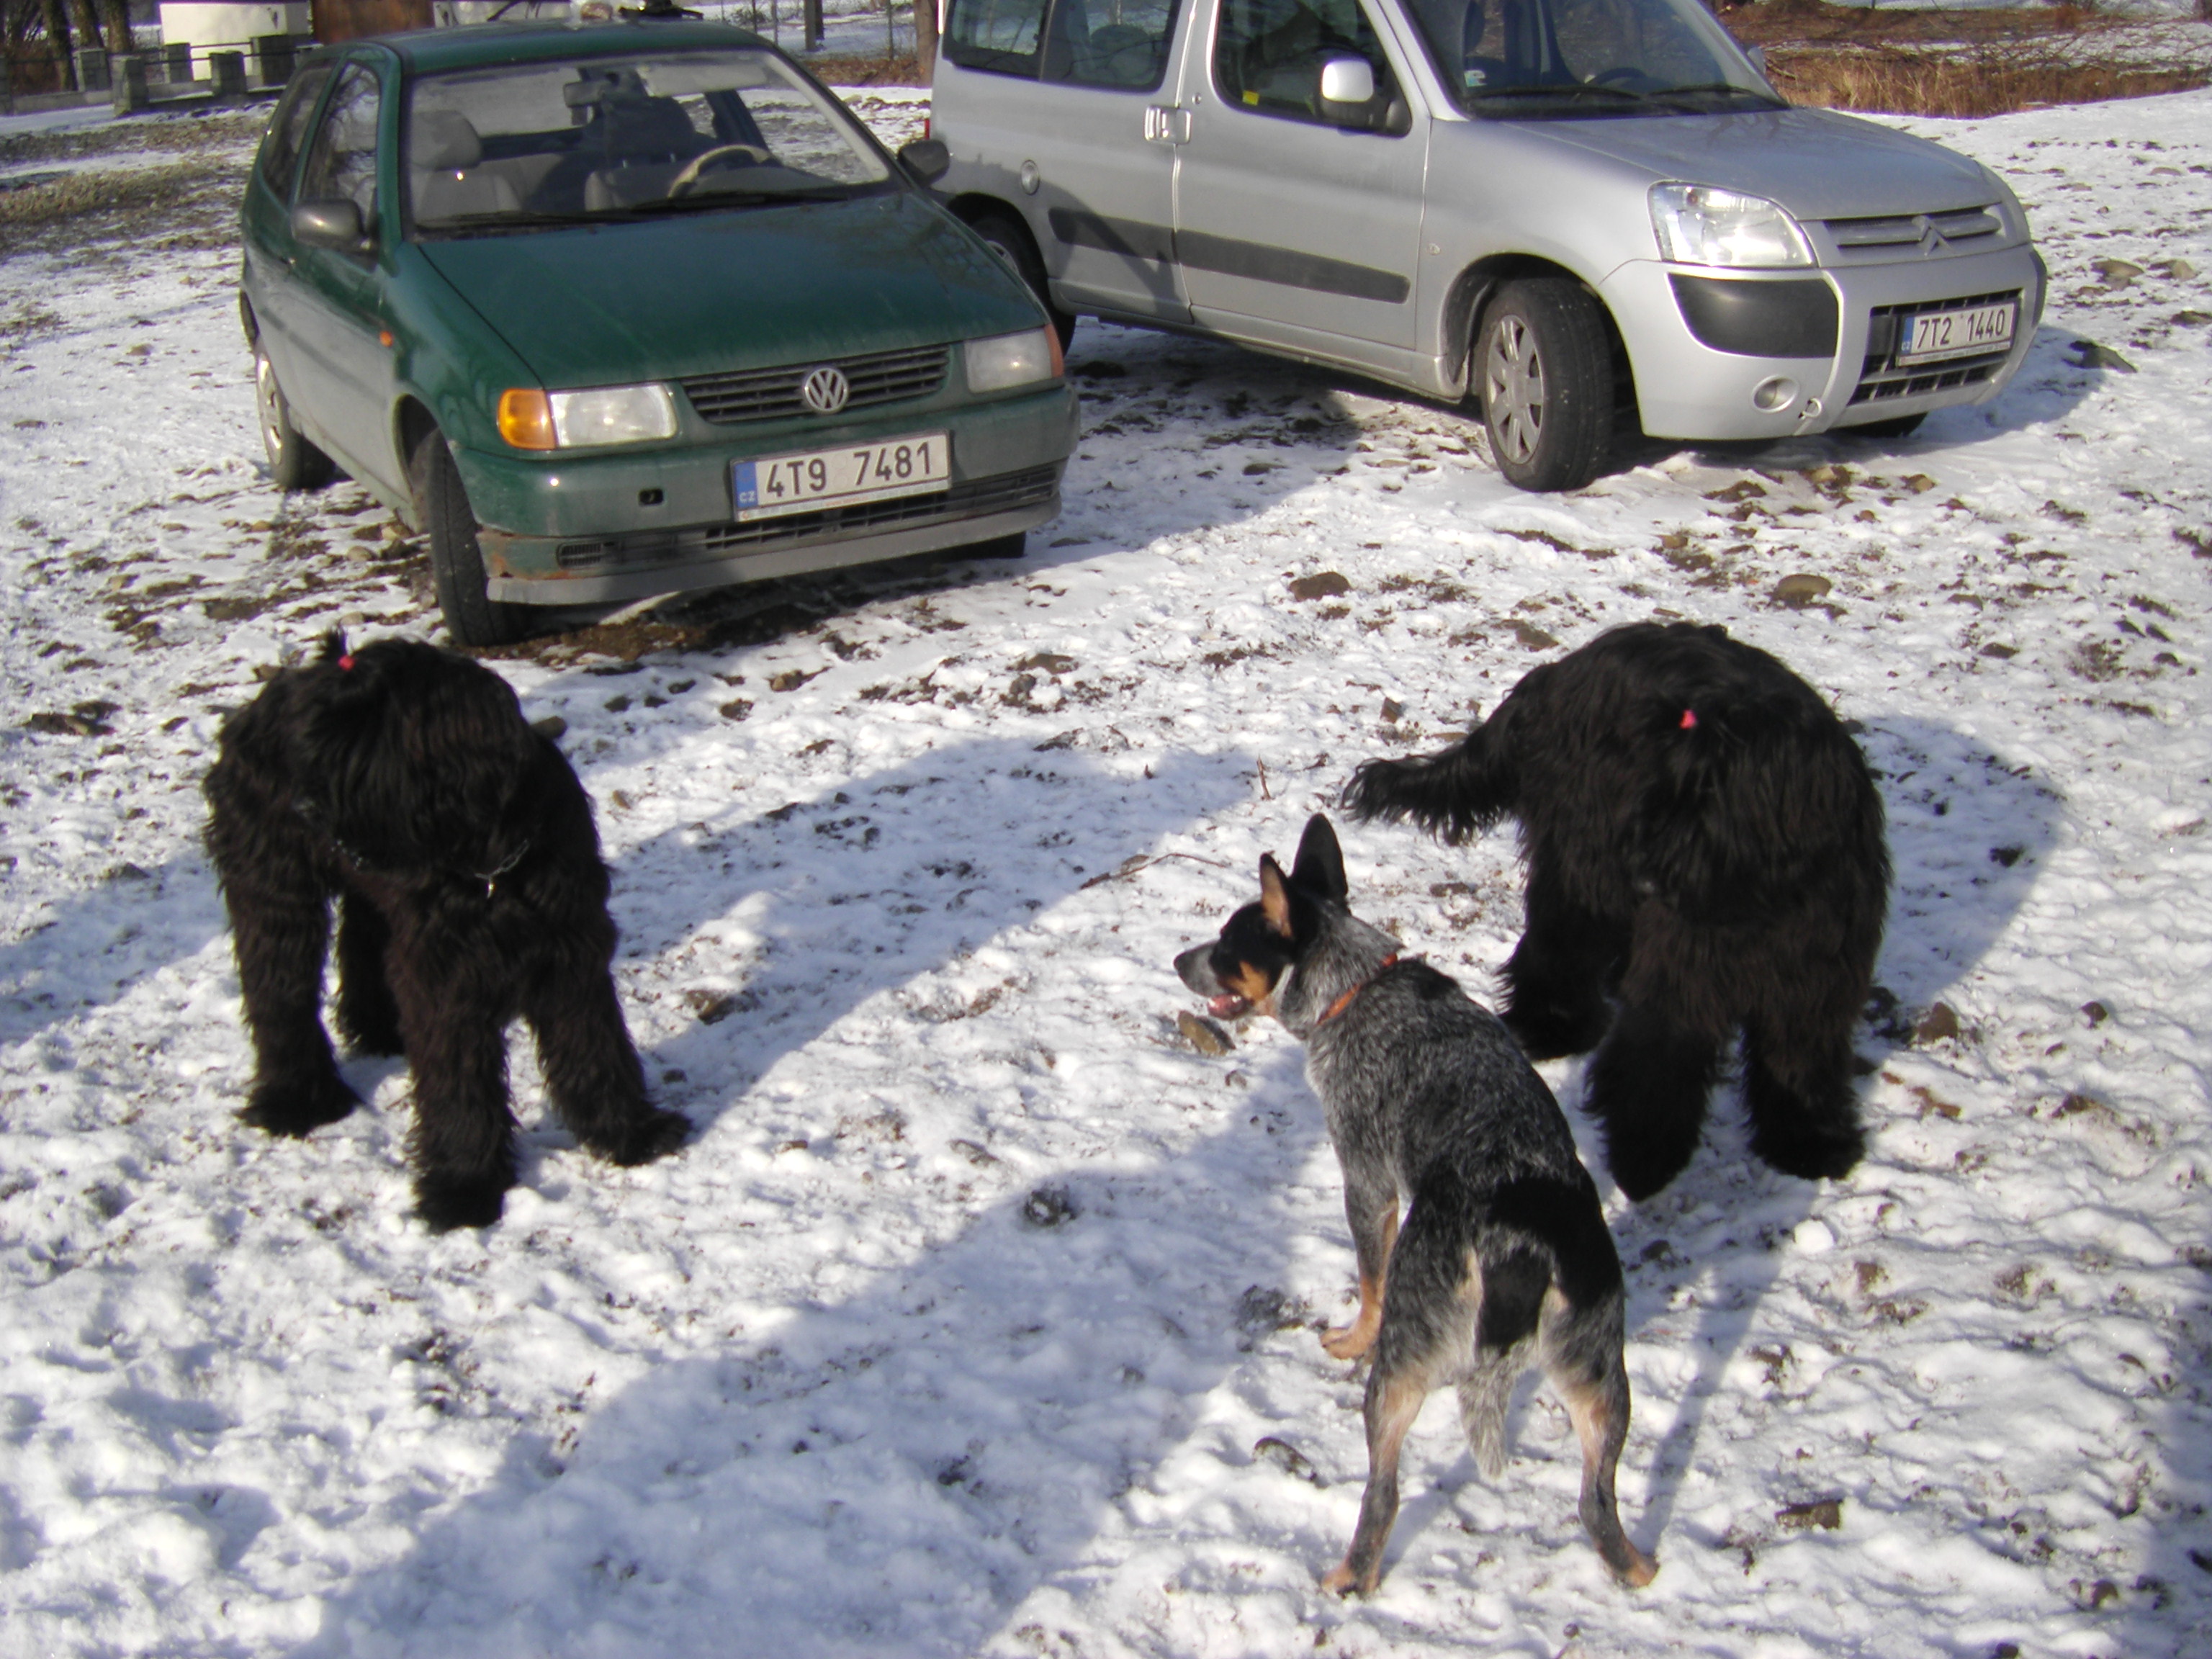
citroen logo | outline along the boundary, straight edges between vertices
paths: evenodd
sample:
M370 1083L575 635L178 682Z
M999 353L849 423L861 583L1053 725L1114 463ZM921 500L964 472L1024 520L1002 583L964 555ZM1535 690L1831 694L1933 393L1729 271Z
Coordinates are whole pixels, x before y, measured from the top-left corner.
M1915 216L1921 228L1919 243L1923 257L1932 257L1947 250L1948 244L1942 231L1925 216Z
M849 384L844 374L835 367L825 366L811 372L801 386L801 396L805 404L817 413L826 415L836 413L846 404L849 395Z

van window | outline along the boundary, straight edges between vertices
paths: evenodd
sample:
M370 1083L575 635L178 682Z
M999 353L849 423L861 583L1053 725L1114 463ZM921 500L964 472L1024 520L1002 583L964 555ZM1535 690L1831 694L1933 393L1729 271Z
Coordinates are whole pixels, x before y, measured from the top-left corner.
M940 47L945 57L964 68L1032 77L1037 75L1047 0L954 0Z
M1148 92L1158 88L1164 76L1176 19L1176 0L1057 0L1044 56L1043 77L1046 81Z
M1373 68L1378 108L1387 103L1395 84L1376 33L1356 0L1221 0L1212 61L1218 92L1230 105L1260 113L1315 122L1326 121L1319 94L1322 67L1330 58L1364 58Z

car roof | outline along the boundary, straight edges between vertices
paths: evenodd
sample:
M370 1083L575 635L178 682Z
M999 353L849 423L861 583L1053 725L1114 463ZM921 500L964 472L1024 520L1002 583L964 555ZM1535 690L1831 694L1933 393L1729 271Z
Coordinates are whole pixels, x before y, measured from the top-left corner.
M744 47L774 49L770 43L752 33L718 23L626 19L598 23L489 23L372 36L365 42L390 49L411 72L435 72L446 70L591 56L633 56L641 51Z

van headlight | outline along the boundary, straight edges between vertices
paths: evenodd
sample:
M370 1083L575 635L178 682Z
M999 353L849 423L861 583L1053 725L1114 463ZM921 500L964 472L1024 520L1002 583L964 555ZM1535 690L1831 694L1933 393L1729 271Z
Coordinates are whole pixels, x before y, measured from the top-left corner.
M1048 327L1018 333L967 341L964 347L965 377L970 392L994 392L1059 378L1064 369L1057 334Z
M1814 260L1803 232L1790 215L1772 201L1714 187L1677 183L1655 185L1649 193L1650 216L1662 258L1671 262L1721 267L1760 269L1813 265Z
M510 389L501 395L496 422L501 437L514 447L533 450L605 446L672 438L678 426L673 398L665 384L649 384L549 393L536 388Z

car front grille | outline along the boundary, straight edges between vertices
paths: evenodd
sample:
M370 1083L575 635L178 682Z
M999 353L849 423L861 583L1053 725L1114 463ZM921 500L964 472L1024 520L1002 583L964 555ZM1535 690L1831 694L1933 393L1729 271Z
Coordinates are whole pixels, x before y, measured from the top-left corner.
M1929 257L1978 252L2004 236L2004 219L1996 208L1985 206L1929 214L1827 220L1823 227L1834 246L1846 259L1868 257L1894 258L1901 252L1919 247Z
M943 385L949 363L950 348L935 346L687 379L679 383L702 418L722 425L800 416L813 413L801 398L801 388L809 375L823 367L835 367L844 374L851 389L841 413L933 393Z
M1921 395L1985 382L2001 368L2012 349L2012 345L1979 356L1909 366L1897 366L1893 360L1905 317L1934 311L1960 310L2021 299L2019 289L1958 297L1937 302L1920 302L1875 307L1872 311L1862 374L1848 402L1853 405Z
M872 532L985 517L1050 502L1058 488L1059 468L1049 466L954 484L945 491L787 515L767 520L561 544L556 555L562 571L610 570L683 563L843 539Z

